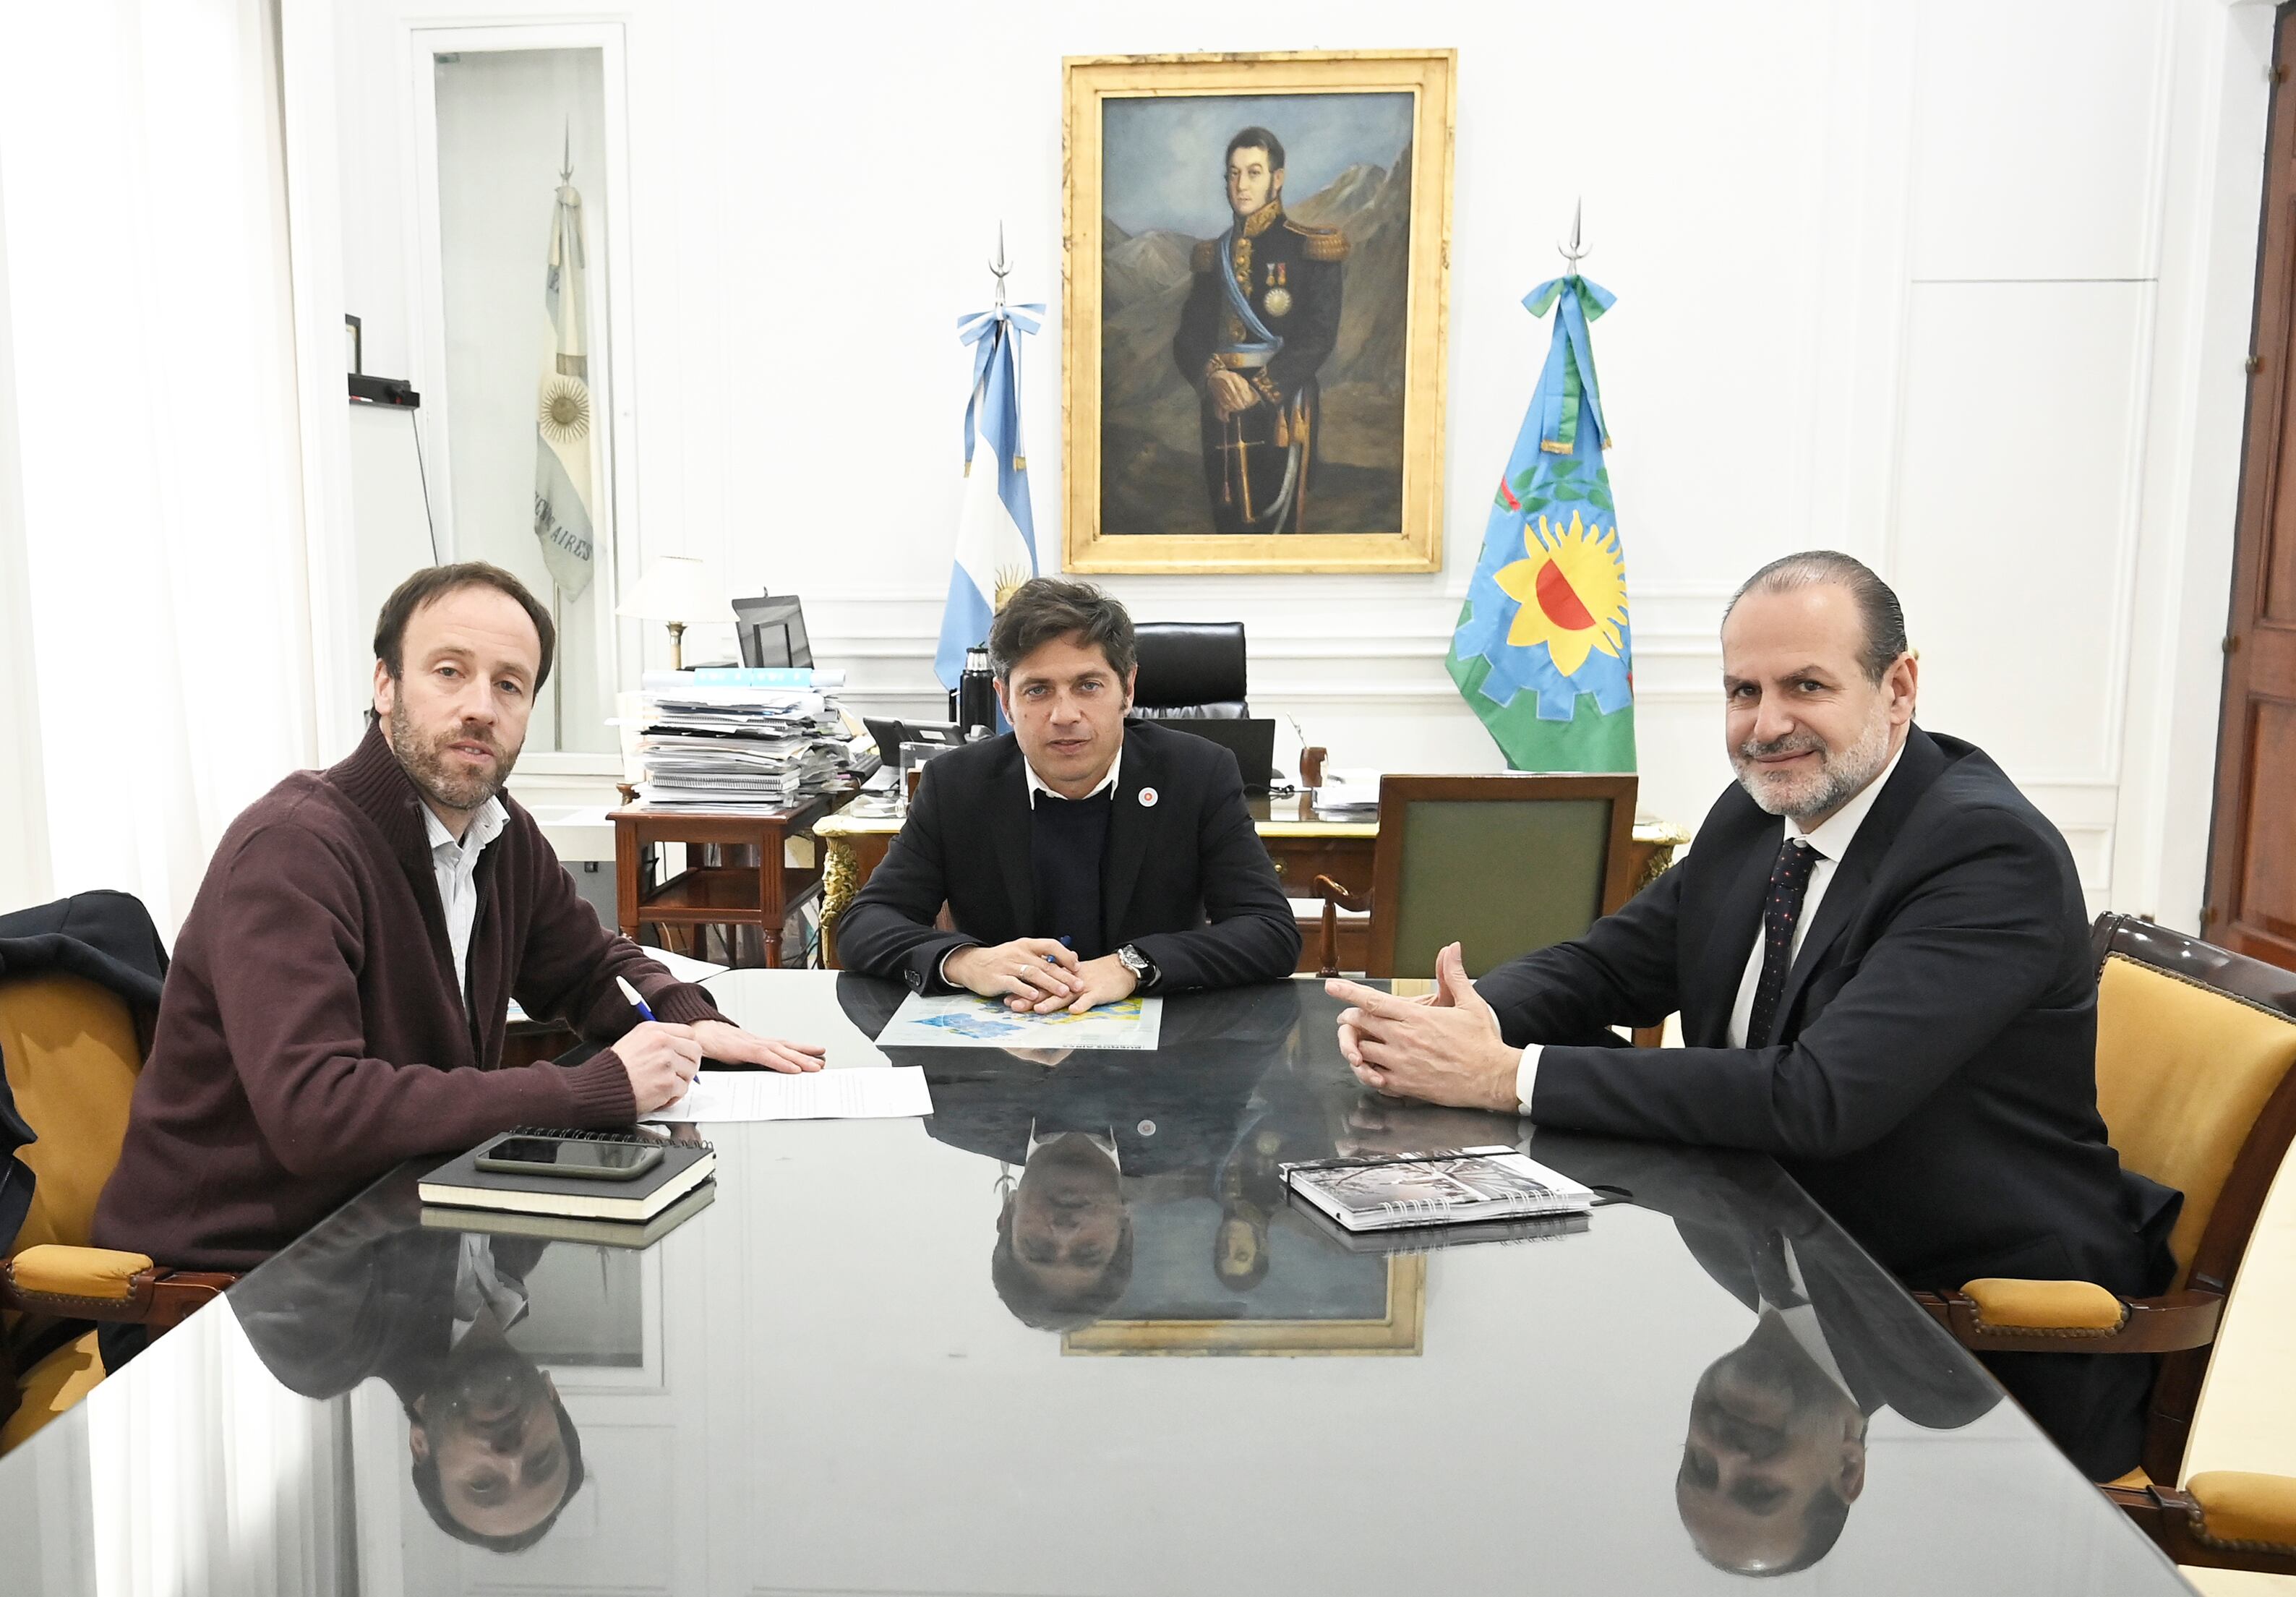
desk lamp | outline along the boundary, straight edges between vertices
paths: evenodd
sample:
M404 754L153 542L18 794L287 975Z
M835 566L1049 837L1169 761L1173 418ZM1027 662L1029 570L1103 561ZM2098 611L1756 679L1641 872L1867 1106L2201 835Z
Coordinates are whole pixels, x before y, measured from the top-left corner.
M664 555L652 560L640 582L616 609L619 617L666 622L672 641L672 669L682 669L682 635L687 624L733 622L735 618L728 595L704 561L696 557Z

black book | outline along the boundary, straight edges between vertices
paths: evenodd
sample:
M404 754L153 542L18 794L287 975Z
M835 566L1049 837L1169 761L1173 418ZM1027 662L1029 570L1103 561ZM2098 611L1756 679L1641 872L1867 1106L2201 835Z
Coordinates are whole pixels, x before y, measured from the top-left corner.
M668 1142L636 1131L587 1132L520 1127L498 1136L426 1174L418 1187L423 1203L578 1219L646 1223L710 1177L716 1159L712 1144ZM664 1155L653 1167L627 1182L556 1176L537 1172L505 1173L479 1169L478 1160L508 1140L523 1137L660 1146Z
M648 1248L715 1201L715 1180L706 1180L645 1222L569 1218L555 1216L425 1205L420 1213L424 1228L633 1249Z

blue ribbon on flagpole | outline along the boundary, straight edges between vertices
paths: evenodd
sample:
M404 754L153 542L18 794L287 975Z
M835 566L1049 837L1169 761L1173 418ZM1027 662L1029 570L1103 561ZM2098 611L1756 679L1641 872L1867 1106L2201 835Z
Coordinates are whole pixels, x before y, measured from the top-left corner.
M1032 334L1040 331L1046 307L1043 303L1013 306L1000 304L988 310L962 315L958 319L960 342L974 347L972 379L964 419L964 457L968 467L972 461L975 441L975 418L985 380L996 350L1020 333Z

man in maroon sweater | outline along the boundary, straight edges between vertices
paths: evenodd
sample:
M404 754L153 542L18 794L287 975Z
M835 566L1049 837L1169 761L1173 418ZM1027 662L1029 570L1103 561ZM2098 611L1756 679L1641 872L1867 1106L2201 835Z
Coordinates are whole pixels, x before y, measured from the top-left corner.
M820 1069L820 1049L750 1036L726 1020L701 988L677 980L635 944L608 934L579 896L529 812L500 792L521 747L532 701L547 678L555 636L548 613L508 571L469 562L418 571L390 598L377 625L373 726L354 754L329 771L291 774L242 814L223 837L179 937L119 1161L97 1205L93 1241L182 1268L246 1270L278 1250L401 1159L468 1147L518 1125L615 1127L682 1098L702 1058L791 1071ZM501 1069L508 999L607 1047L579 1065ZM616 987L627 978L660 1020L644 1022Z

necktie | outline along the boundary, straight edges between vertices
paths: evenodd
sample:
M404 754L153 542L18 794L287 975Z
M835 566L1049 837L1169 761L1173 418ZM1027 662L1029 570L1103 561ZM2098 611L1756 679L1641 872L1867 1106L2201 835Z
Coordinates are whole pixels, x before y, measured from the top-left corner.
M1770 1041L1778 1005L1792 961L1794 931L1818 852L1798 838L1784 840L1770 876L1764 907L1763 963L1748 1024L1746 1044L1750 1049L1767 1046Z

